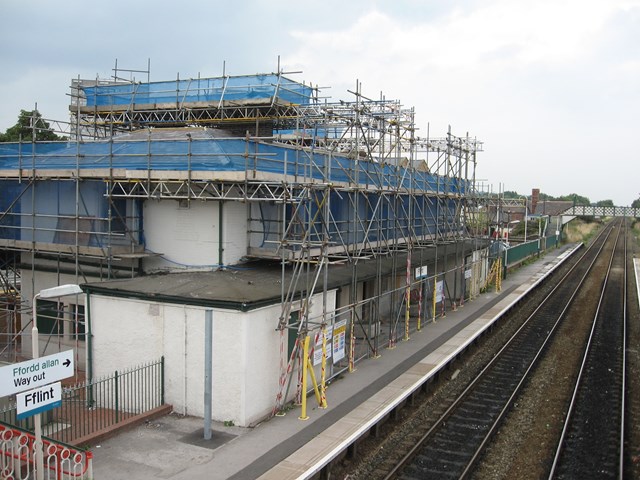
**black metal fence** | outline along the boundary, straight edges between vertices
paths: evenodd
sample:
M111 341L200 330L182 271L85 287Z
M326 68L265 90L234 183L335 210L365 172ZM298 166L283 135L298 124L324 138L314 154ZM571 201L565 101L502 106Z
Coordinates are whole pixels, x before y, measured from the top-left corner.
M89 382L83 382L68 386L63 386L61 406L42 413L43 436L72 445L95 433L164 405L164 357L157 361L152 362L124 371L115 371L112 375ZM16 420L16 402L12 402L0 411L0 421L28 430L33 431L33 416L22 420Z

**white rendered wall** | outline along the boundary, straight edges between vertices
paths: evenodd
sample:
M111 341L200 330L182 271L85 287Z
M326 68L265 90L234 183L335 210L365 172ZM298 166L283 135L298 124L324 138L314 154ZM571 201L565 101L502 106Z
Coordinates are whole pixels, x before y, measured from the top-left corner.
M92 336L93 370L94 379L113 373L115 370L122 371L152 361L159 359L163 354L164 309L162 305L139 301L90 295L90 317Z
M209 269L220 264L219 251L220 236L219 227L219 202L192 200L188 206L175 200L167 200L153 201L149 200L144 203L143 223L146 247L149 251L162 254L162 257L152 257L144 260L144 269L148 272L162 270L182 270L186 269L197 270ZM223 228L222 232L223 252L222 263L226 265L236 264L247 252L247 219L246 206L237 202L223 202Z
M39 334L40 356L50 355L62 351L74 349L76 369L85 370L86 362L86 342L72 338L71 322L63 321L63 336L58 336ZM46 289L65 284L77 284L78 280L75 275L57 274L58 273L37 271L34 284L31 270L23 269L21 273L21 296L31 305L34 294ZM21 338L21 351L27 357L32 357L31 339L32 319L31 310L21 313L21 324L24 329ZM70 304L85 305L85 295L81 294L46 300L63 302L65 312L69 311Z
M146 301L91 295L91 316L93 340L94 377L109 375L115 370L124 370L165 356L165 399L179 413L197 416L204 416L204 336L205 308L164 304ZM280 304L248 312L213 310L213 334L212 417L218 421L231 421L240 426L252 425L267 417L275 404L280 368L280 335L276 328L281 309ZM310 310L312 316L319 317L322 311L322 294L314 296ZM335 292L328 293L329 311L335 302ZM287 348L285 331L284 353Z
M248 240L247 231L247 205L237 202L224 202L222 207L223 211L223 223L224 227L223 234L223 259L225 265L232 265L238 263L240 259L247 254L247 244Z

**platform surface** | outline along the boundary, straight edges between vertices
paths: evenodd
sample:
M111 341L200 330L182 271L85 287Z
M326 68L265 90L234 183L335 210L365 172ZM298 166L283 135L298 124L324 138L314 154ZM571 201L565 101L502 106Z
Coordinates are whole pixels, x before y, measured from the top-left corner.
M548 252L537 261L510 273L504 281L500 293L488 292L432 323L427 323L420 332L413 332L409 341L400 341L396 348L384 350L379 358L366 360L357 364L357 370L332 383L327 390L328 409L309 408L307 421L299 421L300 408L264 422L253 428L242 428L214 423L212 441L196 440L203 430L203 419L169 415L113 437L93 447L95 479L189 479L200 478L213 479L298 478L298 471L302 465L312 465L333 452L336 446L358 432L372 416L380 412L394 395L402 395L410 383L418 381L438 368L505 310L563 259L577 245L567 245Z

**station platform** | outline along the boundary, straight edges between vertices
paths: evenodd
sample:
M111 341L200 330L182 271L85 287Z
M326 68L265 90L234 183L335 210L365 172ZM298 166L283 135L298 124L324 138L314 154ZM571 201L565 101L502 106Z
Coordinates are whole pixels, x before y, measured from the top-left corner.
M501 292L487 292L431 323L427 323L420 332L413 332L409 341L400 341L395 348L383 350L380 357L358 363L356 371L332 382L327 390L328 409L319 409L310 401L308 405L308 420L299 420L300 408L290 410L283 416L277 416L249 429L213 423L211 440L203 440L203 419L172 414L147 423L93 446L95 479L153 479L162 478L176 480L200 478L215 479L279 479L309 478L354 440L369 430L381 417L385 416L446 364L581 246L573 244L549 251L537 261L511 272L503 281Z

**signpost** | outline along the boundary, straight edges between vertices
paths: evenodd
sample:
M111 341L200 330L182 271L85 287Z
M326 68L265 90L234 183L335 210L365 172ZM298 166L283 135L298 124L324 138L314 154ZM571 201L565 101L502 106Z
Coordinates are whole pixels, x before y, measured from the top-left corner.
M21 420L32 415L46 411L61 406L62 402L62 390L60 381L56 383L44 386L25 392L17 394L16 398L17 404L17 419Z
M74 359L73 350L66 351L18 363L0 367L0 397L10 395L45 385L73 376L74 372Z
M60 380L73 376L74 372L74 360L73 349L40 358L39 334L37 324L37 312L36 303L39 298L57 298L70 295L82 295L82 290L78 285L68 284L42 290L33 297L32 310L32 318L33 324L31 338L33 359L23 362L0 367L0 397L16 394L18 420L34 415L34 431L35 441L33 445L35 474L37 480L44 480L44 471L41 417L40 413L61 405L61 387ZM31 391L24 393L20 393L27 390Z
M73 376L74 372L74 360L73 349L38 358L38 331L36 326L32 330L32 346L35 359L0 367L0 397L16 394L18 420L35 415L34 426L36 440L34 450L37 480L44 480L44 467L42 457L41 421L39 413L61 406L62 392L60 380Z

